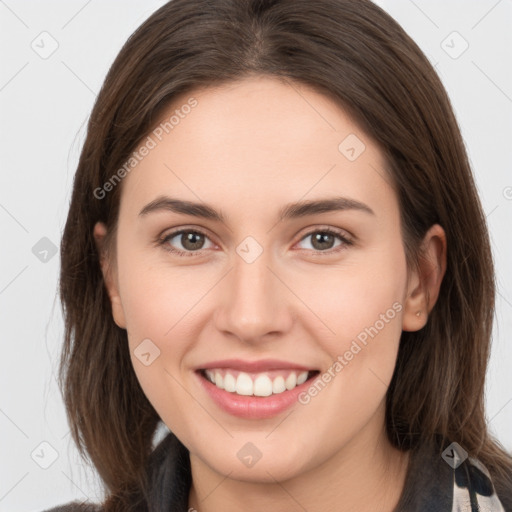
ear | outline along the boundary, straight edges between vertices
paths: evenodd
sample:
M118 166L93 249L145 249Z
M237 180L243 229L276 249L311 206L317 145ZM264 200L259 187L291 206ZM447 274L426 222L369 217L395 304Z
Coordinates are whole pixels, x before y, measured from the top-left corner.
M126 329L126 324L124 312L118 288L117 279L117 273L114 265L112 265L110 258L105 245L105 240L107 233L107 229L104 223L97 222L94 227L93 234L95 241L105 285L111 302L113 319L120 328Z
M428 315L434 306L438 298L441 285L446 269L446 237L444 229L436 223L427 232L422 242L422 250L417 269L411 270L408 281L407 295L405 300L402 327L404 331L416 331L424 327L428 319Z

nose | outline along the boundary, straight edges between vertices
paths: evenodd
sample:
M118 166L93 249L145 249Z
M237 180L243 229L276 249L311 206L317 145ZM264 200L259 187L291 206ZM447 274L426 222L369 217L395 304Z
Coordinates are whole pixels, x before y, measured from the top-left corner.
M231 270L223 280L221 292L217 304L215 318L216 328L224 334L234 336L243 342L260 344L270 338L274 339L290 330L293 321L291 293L273 268L268 254L264 251L256 260L250 263L235 254L233 266Z

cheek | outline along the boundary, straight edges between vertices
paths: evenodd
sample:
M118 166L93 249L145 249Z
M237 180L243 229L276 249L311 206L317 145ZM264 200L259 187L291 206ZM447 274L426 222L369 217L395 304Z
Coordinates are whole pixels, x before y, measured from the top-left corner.
M375 334L374 326L385 337L397 340L401 332L401 312L407 273L405 259L400 246L390 245L379 250L363 252L356 254L345 262L330 268L320 266L309 271L289 275L288 279L294 283L294 289L303 301L314 314L316 320L309 322L309 326L313 339L323 340L329 344L329 353L337 354L359 335L362 342L370 329ZM318 331L319 327L323 335L319 336Z
M126 320L129 347L132 364L138 380L148 399L159 413L190 407L190 395L185 392L182 383L188 378L189 364L187 358L200 336L204 323L212 314L204 309L211 300L209 293L219 279L217 273L200 265L189 267L170 266L160 254L153 260L151 255L142 252L128 251L118 258L118 270L121 298ZM194 413L201 416L201 410Z
M158 340L164 340L171 339L184 323L190 324L190 318L194 316L194 310L198 307L201 300L215 282L215 276L200 266L186 268L167 264L160 254L155 258L146 254L133 252L124 258L119 258L119 275L121 298L126 319L128 333L133 340L147 338Z
M368 305L365 300L353 298L336 316L336 311L332 311L331 324L337 335L318 337L318 343L330 357L322 372L298 398L300 404L304 406L304 415L311 418L316 418L317 434L325 438L343 442L357 435L379 413L384 414L384 400L395 369L401 331L401 302L392 300L394 293L386 293L382 292L372 298L376 301ZM328 442L315 456L326 456L332 447Z
M180 431L187 432L187 437L193 430L193 426L187 423L186 429L181 422L187 422L183 417L174 415L172 411L189 409L194 415L201 415L201 411L191 409L190 395L185 391L182 383L184 379L183 365L188 353L197 337L198 324L194 315L199 309L201 299L211 286L212 276L204 276L204 272L189 271L151 262L147 255L137 253L133 252L118 260L120 291L126 322L131 361L138 380L147 398L166 423L177 427Z
M302 279L301 288L306 293L304 300L321 319L322 325L317 321L309 323L310 334L331 358L320 377L320 383L303 396L303 404L309 403L321 391L325 398L315 402L317 407L324 400L339 404L340 408L333 411L337 421L350 428L344 415L346 411L359 411L361 422L377 408L384 396L394 371L402 329L403 294L405 288L407 272L405 258L399 245L390 247L360 256L362 260L350 266L336 268L327 276L314 280L311 275ZM317 283L317 287L311 287L311 281ZM323 332L319 335L319 324Z

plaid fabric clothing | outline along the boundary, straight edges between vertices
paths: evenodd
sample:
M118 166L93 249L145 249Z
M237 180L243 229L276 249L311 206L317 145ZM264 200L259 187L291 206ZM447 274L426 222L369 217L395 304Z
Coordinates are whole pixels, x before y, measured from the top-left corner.
M412 454L409 469L401 498L394 512L512 512L512 489L499 489L499 495L495 489L488 471L479 461L471 457L464 458L458 456L456 449L449 449L451 445L442 453L432 445L425 445Z

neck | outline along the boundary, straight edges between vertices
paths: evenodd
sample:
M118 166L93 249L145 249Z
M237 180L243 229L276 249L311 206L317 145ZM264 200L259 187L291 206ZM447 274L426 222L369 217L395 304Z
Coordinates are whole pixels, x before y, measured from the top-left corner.
M378 436L371 428L368 436L360 435L318 466L285 481L271 483L240 481L217 473L196 456L191 454L192 485L189 496L189 510L200 512L237 512L241 510L248 512L289 512L303 510L314 512L333 510L345 512L393 512L401 496L405 480L409 458L409 454L401 452L390 445L383 429Z

